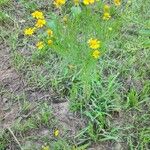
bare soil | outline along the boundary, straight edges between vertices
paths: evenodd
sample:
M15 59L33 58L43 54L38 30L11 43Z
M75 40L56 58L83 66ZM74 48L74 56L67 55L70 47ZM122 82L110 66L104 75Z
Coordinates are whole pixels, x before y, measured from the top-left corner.
M63 99L58 95L51 89L49 89L46 91L42 89L38 89L33 87L30 87L26 82L23 76L18 72L15 69L11 63L11 49L6 45L2 41L0 48L0 130L4 130L11 127L15 122L18 117L20 117L24 118L21 113L21 109L19 103L15 98L19 97L22 93L33 106L35 102L37 102L44 101L50 104L53 110L54 114L54 115L57 120L60 127L67 131L68 135L68 136L73 137L77 133L78 129L83 127L84 125L83 121L80 120L80 118L69 112L69 106L68 101L67 99ZM44 135L49 136L50 132L48 128L41 127L39 130L34 131L30 133L31 135L42 136ZM30 145L32 141L23 141L26 143ZM9 149L14 149L15 145L11 145ZM31 109L30 113L29 111L27 115L27 116L31 114L33 110ZM35 144L40 145L40 142Z

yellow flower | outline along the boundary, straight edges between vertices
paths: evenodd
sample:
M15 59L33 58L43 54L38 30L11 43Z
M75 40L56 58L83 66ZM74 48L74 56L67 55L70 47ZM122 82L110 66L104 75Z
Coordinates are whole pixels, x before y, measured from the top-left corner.
M80 0L73 0L75 5L79 5Z
M43 12L37 11L36 11L32 13L32 17L38 19L44 19L44 17Z
M110 8L110 6L108 5L104 5L104 12L109 12Z
M97 49L100 48L100 41L96 39L94 39L90 38L92 39L88 40L89 47L93 49Z
M114 3L116 6L120 6L121 4L121 0L114 0Z
M34 33L35 29L33 28L28 28L24 30L24 34L30 36Z
M110 13L106 12L104 12L103 16L103 20L109 20L111 18Z
M44 145L43 147L42 145L42 150L50 150L50 147L48 145Z
M48 40L47 44L48 42L48 45L50 45L54 42L52 40Z
M54 131L54 135L56 138L59 134L59 131L60 130L56 129Z
M53 35L53 31L50 29L48 29L47 32L48 35L52 37Z
M46 20L44 19L38 19L35 25L35 26L39 28L43 27L46 23Z
M66 0L54 0L54 3L53 3L56 7L60 7L65 4Z
M83 0L83 4L86 5L92 4L96 1L94 0Z
M36 45L36 46L38 49L42 49L44 47L44 43L41 41L39 41Z
M99 50L95 50L92 54L92 56L96 59L98 59L100 56L100 51Z

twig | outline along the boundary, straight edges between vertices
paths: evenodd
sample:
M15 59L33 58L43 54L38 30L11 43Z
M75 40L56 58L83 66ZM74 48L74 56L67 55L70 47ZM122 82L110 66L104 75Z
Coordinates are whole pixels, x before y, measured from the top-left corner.
M8 127L9 128L7 128L12 135L19 146L21 150L23 150L23 148L22 148L20 143L17 139L12 130Z

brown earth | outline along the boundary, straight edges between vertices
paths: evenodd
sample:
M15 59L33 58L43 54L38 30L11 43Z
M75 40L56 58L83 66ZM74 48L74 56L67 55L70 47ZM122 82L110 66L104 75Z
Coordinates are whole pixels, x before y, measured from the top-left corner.
M34 102L40 102L41 100L46 102L50 104L51 105L53 109L54 115L58 121L61 127L67 130L68 134L72 137L77 133L78 129L78 128L82 128L84 124L83 123L80 119L69 112L68 101L67 99L63 99L58 95L51 89L49 89L46 91L32 87L29 86L26 82L23 76L18 72L15 69L11 64L10 58L11 54L10 54L11 49L6 45L2 41L0 48L0 130L4 130L11 127L15 122L18 117L20 117L24 118L24 117L21 113L20 103L15 99L22 94L24 94L27 99L30 103L34 105ZM49 135L49 131L47 128L39 129L39 131L37 131L36 135L40 136L45 135ZM25 116L29 116L32 112L32 108L31 111Z

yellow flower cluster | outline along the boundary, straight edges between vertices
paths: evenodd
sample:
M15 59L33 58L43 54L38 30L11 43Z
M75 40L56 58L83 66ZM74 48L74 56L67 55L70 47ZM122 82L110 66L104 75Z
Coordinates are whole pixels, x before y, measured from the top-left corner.
M66 2L66 0L54 0L53 4L58 8L65 4Z
M31 14L33 18L37 19L36 24L35 22L35 27L31 28L27 28L24 30L24 34L29 36L33 35L36 29L38 28L42 28L46 23L46 21L44 17L43 12L39 11L36 11ZM50 45L54 42L49 38L52 37L53 37L53 31L51 29L47 29L47 32L46 30L48 37L47 44ZM46 44L42 41L38 41L40 42L37 42L36 47L39 49L43 49L45 45Z
M24 30L24 34L29 36L33 35L36 29L39 28L43 27L46 23L46 20L44 18L43 12L39 11L36 11L31 14L33 18L37 19L35 26L36 27L30 28L28 28Z
M83 4L85 5L89 5L94 3L96 1L94 0L83 0Z
M109 20L111 18L110 11L110 6L108 5L104 5L104 11L103 16L103 20Z
M49 46L52 45L53 41L49 38L52 37L53 37L53 31L50 29L48 29L47 32L48 38L47 43ZM36 45L37 48L39 49L43 49L45 45L43 41L39 41Z
M44 18L43 12L39 11L36 11L32 13L32 17L36 19L37 19L37 21L35 25L35 27L39 28L43 27L46 23L46 20Z
M92 54L92 56L96 59L98 59L100 56L100 51L96 49L99 49L101 45L100 46L100 41L97 39L92 39L92 38L88 40L88 44L90 48L94 50Z
M114 3L116 6L120 6L121 4L121 0L114 0Z

